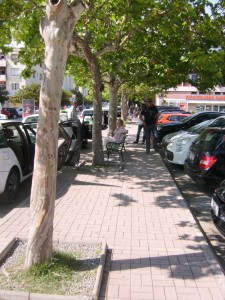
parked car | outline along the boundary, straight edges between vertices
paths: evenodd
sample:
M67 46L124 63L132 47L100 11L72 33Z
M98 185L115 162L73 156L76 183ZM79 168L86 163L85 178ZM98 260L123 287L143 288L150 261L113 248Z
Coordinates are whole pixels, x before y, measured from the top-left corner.
M39 114L33 114L28 116L27 116L22 119L22 122L25 123L36 123L38 122L38 118ZM63 112L62 111L59 115L59 121L62 122L66 121L68 120L67 113Z
M186 130L191 127L202 122L206 120L214 119L218 117L224 115L225 117L225 113L223 112L203 111L190 116L186 118L179 122L173 122L165 124L157 125L158 137L158 143L161 143L163 137L168 134L174 132L181 130Z
M14 108L5 108L3 109L9 112L9 114L8 118L11 119L15 119L20 117L16 109Z
M188 129L187 131L177 132L178 134L174 136L170 139L169 143L166 148L165 154L166 154L167 161L174 164L184 165L184 163L187 157L189 149L191 145L202 132L214 122L214 120L207 120Z
M163 124L167 123L172 122L180 121L189 116L189 114L175 113L174 112L172 113L160 114L160 115L158 119L157 124Z
M225 181L224 181L218 186L220 187L216 188L213 194L211 201L211 216L214 223L218 230L225 236Z
M210 185L217 185L225 179L225 128L209 127L202 132L199 137L195 140L191 146L186 160L185 161L184 167L187 174L198 183L202 184L206 183Z
M225 115L218 117L218 118L205 121L202 122L193 126L186 130L182 130L171 133L163 137L161 144L162 148L166 148L170 142L173 137L176 137L180 135L186 134L187 132L189 133L193 133L193 134L201 130L202 126L204 129L207 128L210 124L210 127L225 127Z
M30 176L32 175L33 169L34 158L35 140L30 137L34 135L32 128L31 131L31 135L29 132L29 127L19 122L3 121L3 119L0 123L0 174L1 178L0 183L0 202L11 202L15 201L15 197L19 187L19 184Z
M22 117L23 112L23 108L21 107L17 107L14 109L16 109L19 116Z
M11 116L11 115L9 111L8 111L4 108L2 108L1 113L2 114L6 115L9 120Z
M3 114L0 113L0 119L3 120L8 119L7 115Z
M32 175L33 171L36 136L36 130L31 125L35 123L27 123L7 121L2 120L0 123L0 174L1 178L0 183L0 202L12 202L16 200L16 195L20 183ZM70 165L74 165L79 162L81 145L80 139L80 130L78 130L78 137L76 141L72 139L68 133L73 133L70 125L66 122L58 125L59 134L58 143L58 170L65 164Z

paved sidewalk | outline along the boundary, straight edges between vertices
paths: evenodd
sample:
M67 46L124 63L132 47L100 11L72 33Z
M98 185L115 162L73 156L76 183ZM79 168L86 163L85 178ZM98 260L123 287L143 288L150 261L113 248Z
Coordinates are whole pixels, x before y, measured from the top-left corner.
M78 172L70 167L66 167L61 170L58 178L56 208L54 223L54 237L60 240L93 242L100 241L106 241L110 249L106 266L101 290L100 299L140 299L167 300L171 299L194 300L201 299L220 300L225 299L225 279L218 263L163 162L159 154L152 149L150 155L146 155L142 145L133 145L137 128L137 123L129 123L127 127L129 132L127 142L125 158L126 164L123 172L118 172L116 167L102 168L95 168L88 164L81 168ZM0 221L0 248L7 239L14 236L27 237L29 226L29 199L25 201L13 210ZM90 155L86 150L85 158L90 160Z

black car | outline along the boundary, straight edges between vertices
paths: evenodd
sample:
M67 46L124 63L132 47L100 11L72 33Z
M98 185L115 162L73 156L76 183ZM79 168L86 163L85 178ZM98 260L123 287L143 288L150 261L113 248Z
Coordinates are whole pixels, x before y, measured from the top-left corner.
M209 127L194 141L190 148L186 161L185 160L184 168L187 174L198 183L202 184L206 183L210 185L217 185L225 179L225 128L215 128Z
M168 134L174 132L181 130L186 130L191 127L202 122L206 120L214 119L218 117L224 115L225 117L225 113L223 112L203 111L190 116L190 117L185 118L181 121L177 122L171 122L166 124L158 125L157 128L158 135L157 140L158 143L161 143L163 137Z
M216 188L214 193L213 194L211 202L211 216L215 225L222 234L225 235L225 181L224 181L218 186L220 187Z
M10 117L8 118L12 119L15 119L20 117L18 111L14 108L4 108L10 113Z

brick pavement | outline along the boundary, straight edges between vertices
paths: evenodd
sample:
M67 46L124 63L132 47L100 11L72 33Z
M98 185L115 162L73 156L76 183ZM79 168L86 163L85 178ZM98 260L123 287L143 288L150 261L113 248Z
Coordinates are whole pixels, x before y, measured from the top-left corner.
M183 198L161 159L160 155L153 150L149 156L144 153L144 145L132 145L136 132L136 124L130 123L126 126L129 130L128 143L125 157L126 163L124 172L118 172L118 167L94 168L88 163L78 171L70 167L64 167L59 173L58 178L56 206L54 224L54 237L60 240L92 242L101 241L106 241L109 247L109 251L100 294L100 299L128 299L181 300L213 299L220 300L225 298L224 276L214 255L197 225ZM27 237L29 226L29 200L27 199L21 204L0 220L0 246L9 238L14 236ZM85 159L90 160L90 154L87 150L83 155Z

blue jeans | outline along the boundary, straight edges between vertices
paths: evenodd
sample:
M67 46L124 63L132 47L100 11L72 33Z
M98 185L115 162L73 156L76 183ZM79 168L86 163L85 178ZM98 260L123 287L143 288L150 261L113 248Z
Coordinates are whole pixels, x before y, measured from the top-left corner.
M155 124L151 124L153 125L147 125L144 127L146 142L146 151L150 151L151 144L150 139L151 139L151 135L152 133L153 143L153 147L155 147L156 143L155 132L156 128Z
M136 142L139 142L140 134L142 129L142 127L144 132L144 125L138 125L137 135L136 138ZM144 144L145 140L145 136L143 132L143 135L142 141Z

